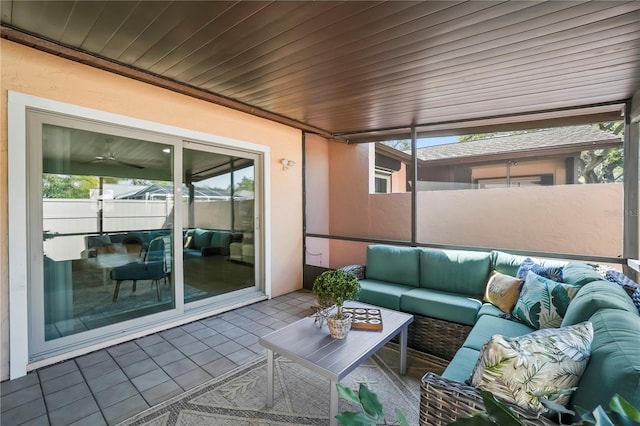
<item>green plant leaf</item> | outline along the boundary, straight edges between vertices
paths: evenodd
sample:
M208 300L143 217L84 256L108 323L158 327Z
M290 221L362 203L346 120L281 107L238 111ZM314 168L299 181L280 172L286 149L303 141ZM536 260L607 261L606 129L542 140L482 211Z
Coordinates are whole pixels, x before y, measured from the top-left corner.
M486 411L490 418L496 423L501 426L524 426L524 424L513 414L509 408L502 403L496 400L492 393L486 390L480 389L480 393L483 399Z
M581 424L585 426L591 425L595 425L596 421L592 413L579 406L574 406L575 410L577 414L581 420Z
M538 399L541 405L542 405L548 409L556 413L562 414L575 415L574 411L567 409L564 405L558 404L548 399L542 397L538 397Z
M379 400L377 395L373 392L368 389L366 385L360 384L358 395L359 395L360 402L365 412L370 416L376 420L382 418L383 410L382 405Z
M400 426L409 426L409 424L406 418L402 412L399 408L396 408L395 411L397 417L400 424Z
M356 404L360 406L362 406L362 404L359 397L357 393L352 390L351 388L344 386L339 383L336 384L339 396L346 400L347 400Z
M611 399L609 404L609 408L614 412L626 417L632 421L640 424L640 411L634 407L619 394L615 394Z
M345 426L376 426L376 422L372 419L361 412L342 412L335 416L339 423Z
M605 411L600 405L593 410L593 415L596 421L596 425L601 426L616 426L611 420L608 415Z

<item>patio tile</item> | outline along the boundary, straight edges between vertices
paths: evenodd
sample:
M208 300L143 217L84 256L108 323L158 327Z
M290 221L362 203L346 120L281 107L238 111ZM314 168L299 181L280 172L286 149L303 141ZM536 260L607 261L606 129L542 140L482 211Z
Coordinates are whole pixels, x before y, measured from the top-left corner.
M135 340L135 342L139 347L144 348L166 341L163 338L156 334L148 336Z
M225 343L230 341L228 338L220 334L218 334L205 339L200 340L208 346L215 349L218 346Z
M49 419L47 415L42 415L34 419L30 419L28 422L28 426L50 426L50 424Z
M49 411L49 416L52 426L63 425L67 425L87 417L100 411L95 401L92 396L88 396L70 404L54 410Z
M183 335L173 339L168 339L169 343L170 343L176 347L178 347L190 344L198 341L196 338L189 334L185 334Z
M182 389L186 391L195 387L208 381L213 378L206 371L199 367L182 375L175 377L174 380Z
M215 350L225 356L229 354L237 351L243 348L242 346L237 343L233 341L229 341L215 347Z
M96 377L97 378L88 379L87 382L91 389L93 393L99 392L105 389L110 388L117 384L128 381L128 378L123 371L119 370L115 370L104 375Z
M82 368L82 372L85 377L89 379L104 375L112 371L120 369L117 363L112 359L107 359L107 360L99 362L95 364L87 366Z
M149 359L149 355L145 351L141 349L136 346L136 349L121 356L115 357L115 360L120 367L124 367L146 359Z
M102 412L109 425L113 425L130 417L150 407L149 405L139 393L133 396L106 408Z
M19 390L6 395L2 395L1 402L2 403L0 408L2 413L9 410L38 399L43 397L40 385L36 383L36 384Z
M39 398L3 412L1 416L2 424L11 425L17 425L29 422L47 414L46 406L43 398Z
M183 353L176 349L172 349L164 353L153 358L154 361L161 367L166 365L186 358Z
M39 383L38 376L36 372L31 372L26 375L20 378L6 381L1 383L0 388L0 393L3 397L9 394L31 386Z
M56 378L51 380L41 382L42 391L43 391L45 395L50 394L85 381L82 375L78 370L73 372Z
M198 341L178 348L184 354L188 356L202 351L207 349L208 347L205 343Z
M101 362L106 361L112 358L106 350L100 350L80 357L76 359L77 364L81 369Z
M212 377L217 377L237 367L237 365L228 359L224 357L216 360L203 366L202 368L209 373Z
M257 344L252 345L247 348L248 349L260 356L266 355L266 348L259 344L260 343L255 343Z
M148 372L159 368L158 364L151 359L147 359L123 368L124 373L131 379L132 379Z
M240 350L227 355L226 357L238 365L240 365L250 360L255 359L259 356L250 350L245 348Z
M227 330L221 331L221 334L231 339L235 339L240 336L247 334L247 331L243 329L238 327L234 327L234 328Z
M124 400L138 394L137 390L130 381L126 381L109 388L107 388L99 392L94 393L94 396L98 404L103 410L108 407Z
M146 390L142 392L142 395L149 405L153 406L167 400L168 399L179 394L183 391L181 387L176 383L172 380L162 383Z
M163 367L163 369L167 374L173 378L180 375L184 374L198 367L194 362L189 359L185 358L185 359L169 364Z
M199 321L198 321L193 322L182 326L180 328L184 331L191 334L195 331L199 330L206 327L206 326Z
M149 372L135 378L131 380L135 387L141 392L171 379L163 370L159 369L157 370L153 370Z
M100 426L107 425L102 413L98 412L70 424L69 426Z
M208 348L205 350L197 353L190 356L189 358L198 365L201 366L208 363L213 361L222 357L223 355L213 349Z
M174 349L174 348L169 342L165 341L143 348L146 353L150 356L152 357L160 355Z
M47 404L47 409L50 411L70 404L80 400L86 397L91 396L91 392L87 384L83 382L51 394L45 396L45 400Z
M166 330L158 333L160 336L166 340L169 340L174 339L187 334L187 333L179 328L171 328L173 329Z
M236 343L237 343L246 347L250 346L254 344L258 343L258 337L250 333L246 333L246 334L240 336L234 339Z
M39 378L41 382L47 381L67 374L78 370L78 366L76 364L73 360L69 360L49 367L46 367L38 371Z
M115 358L123 355L138 349L138 347L135 342L131 341L114 346L107 349L110 355Z
M204 326L203 328L192 332L190 334L194 337L199 340L203 340L219 333L208 327Z

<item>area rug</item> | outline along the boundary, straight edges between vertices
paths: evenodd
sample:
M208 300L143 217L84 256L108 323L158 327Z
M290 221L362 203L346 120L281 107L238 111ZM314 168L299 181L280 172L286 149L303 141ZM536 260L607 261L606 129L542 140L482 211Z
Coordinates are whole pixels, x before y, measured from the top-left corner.
M200 425L240 426L251 425L277 426L290 425L329 425L329 381L305 368L282 357L275 355L275 382L274 407L268 409L265 404L266 384L266 357L261 358L143 412L121 423L120 426L143 425L147 426ZM356 390L362 382L376 393L383 405L385 419L380 424L398 424L395 409L400 409L410 424L418 424L420 387L420 379L428 370L441 374L446 366L446 361L409 349L407 374L402 376L398 372L399 365L398 360L399 356L397 344L390 343L381 349L366 362L348 375L341 383ZM341 399L338 411L360 411L355 406Z

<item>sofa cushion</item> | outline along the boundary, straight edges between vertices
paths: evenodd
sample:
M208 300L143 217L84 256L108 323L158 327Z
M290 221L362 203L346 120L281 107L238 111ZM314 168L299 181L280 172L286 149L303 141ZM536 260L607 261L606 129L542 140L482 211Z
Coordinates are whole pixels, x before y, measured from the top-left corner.
M213 231L210 242L210 247L223 248L228 248L231 242L231 235L229 232L219 231Z
M512 310L518 298L523 280L495 271L493 271L490 276L485 291L483 300L496 306L505 313L510 313Z
M369 279L359 280L361 286L358 298L359 301L395 310L401 310L400 305L400 298L402 294L414 289L414 287L401 285L387 282Z
M581 286L588 284L589 282L602 280L602 275L597 272L594 268L586 264L577 262L569 262L564 267L562 273L562 280L564 283Z
M443 250L426 248L421 250L420 257L420 287L472 296L480 299L484 293L490 270L491 262L490 253L458 250Z
M584 322L569 327L539 330L517 337L511 338L495 334L483 347L472 375L471 384L492 392L496 396L530 410L543 411L544 407L539 402L536 392L544 391L555 392L573 387L579 382L581 376L587 365L591 351L591 343L594 335L591 322ZM566 405L571 395L561 395L554 401L558 404Z
M481 307L476 316L476 322L481 317L485 315L497 317L499 317L505 313L500 309L494 305L490 303L483 303Z
M520 256L495 250L491 252L492 268L506 275L516 276L519 269L524 260L528 258L525 256ZM563 261L541 259L535 258L531 258L535 263L542 266L555 267L562 267L567 263Z
M456 353L441 376L443 377L460 383L467 383L470 379L473 369L476 364L480 354L479 350L463 347L456 352Z
M605 272L605 277L608 281L613 282L621 286L630 297L638 311L640 314L640 285L639 285L621 272L610 270Z
M624 290L619 286L613 283L601 280L602 281L594 281L583 286L571 302L562 321L562 326L572 325L589 319L593 314L602 309L618 309L630 312L637 312L633 303Z
M469 325L474 325L477 314L482 304L480 300L469 298L470 297L440 291L421 288L419 289L412 289L402 294L400 305L402 311L408 312L452 322Z
M534 331L536 330L520 322L507 320L502 318L486 315L479 318L476 324L472 329L463 344L463 347L477 350L481 350L483 345L489 341L493 335L497 334L508 337L517 337Z
M383 245L371 245L367 247L366 277L370 279L418 287L420 273L419 271L420 249L416 248L402 247Z
M525 280L529 271L531 271L542 277L550 279L557 282L563 282L563 266L546 266L539 264L535 262L530 258L526 258L520 266L516 275L516 277Z
M194 230L192 243L191 244L191 248L194 249L199 250L210 245L211 238L213 231L198 228Z
M529 270L527 275L518 300L513 310L513 315L519 320L536 329L560 327L563 318L570 303L571 299L578 291L580 287L559 283L554 281L540 276Z
M634 313L618 309L602 309L593 315L590 320L593 325L594 335L591 351L591 358L585 371L571 400L571 407L578 406L590 411L600 404L606 408L611 398L615 393L619 394L633 406L640 408L640 317Z

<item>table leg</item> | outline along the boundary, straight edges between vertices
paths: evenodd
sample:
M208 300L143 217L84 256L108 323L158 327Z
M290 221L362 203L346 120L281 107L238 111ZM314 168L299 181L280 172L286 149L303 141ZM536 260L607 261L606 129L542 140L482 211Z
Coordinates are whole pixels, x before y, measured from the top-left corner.
M267 349L267 382L266 405L268 407L273 407L274 403L274 355L273 350Z
M407 366L407 352L408 330L408 326L404 326L401 331L399 340L400 346L400 374L402 375L406 374Z
M338 426L338 422L335 417L338 413L338 405L339 399L337 387L337 382L333 381L330 381L330 409L329 414L330 426Z

